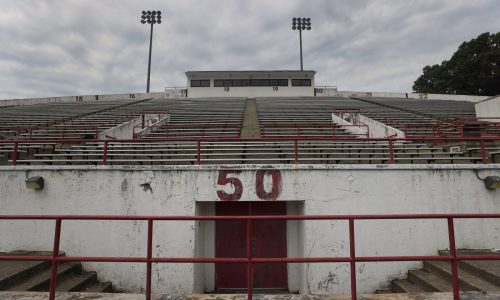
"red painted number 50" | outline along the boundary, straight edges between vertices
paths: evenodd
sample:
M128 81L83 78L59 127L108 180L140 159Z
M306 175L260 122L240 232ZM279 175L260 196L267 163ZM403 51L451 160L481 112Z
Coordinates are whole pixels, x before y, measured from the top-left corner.
M263 200L272 201L276 200L281 193L282 189L282 181L281 172L278 170L258 170L256 173L256 180L255 182L256 194L258 198ZM225 186L223 185L231 184L234 189L233 193L229 194L222 190L217 190L217 195L221 201L236 201L240 200L243 192L243 185L241 181L237 178L233 177L228 177L229 173L238 174L242 171L225 170L221 170L218 177L217 184ZM272 182L272 186L270 191L266 191L264 185L264 179L265 175L271 176Z

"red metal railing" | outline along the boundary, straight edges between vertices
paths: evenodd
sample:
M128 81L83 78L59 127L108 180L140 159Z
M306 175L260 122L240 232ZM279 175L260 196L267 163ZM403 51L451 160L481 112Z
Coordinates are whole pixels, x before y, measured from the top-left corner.
M456 249L454 223L454 219L500 219L500 214L397 214L393 215L287 215L265 216L129 216L119 215L115 216L95 215L0 215L0 220L55 220L55 226L52 256L0 256L0 260L19 261L48 261L52 262L49 299L54 300L57 283L57 273L58 263L67 262L111 262L146 263L147 267L145 296L146 300L151 300L151 272L153 263L247 263L247 291L248 299L252 300L253 290L253 265L261 263L274 263L278 262L291 263L318 263L325 262L350 264L351 290L351 296L353 300L357 299L356 274L356 263L363 262L419 261L423 260L451 262L451 267L453 294L455 300L459 300L458 262L464 260L500 260L500 255L458 255ZM349 257L287 257L261 258L252 256L252 250L253 222L259 220L348 220L350 253ZM216 221L219 220L241 220L246 221L246 241L247 249L245 258L171 257L153 257L152 253L154 221ZM396 219L447 219L450 255L443 256L356 256L355 220L394 220ZM62 224L62 220L114 220L147 221L148 227L147 234L146 257L117 257L59 256L59 249Z
M432 143L434 144L448 142L474 142L479 144L482 163L489 163L490 161L486 142L496 142L500 141L500 137L469 137L465 138L457 137L449 137L438 138L434 137L412 138L363 138L341 137L322 138L314 137L284 137L262 138L238 138L216 137L206 137L202 138L170 138L126 139L101 140L99 139L58 139L36 140L0 140L0 145L5 144L13 144L12 151L12 164L16 166L19 155L19 145L24 144L42 144L57 143L62 145L66 144L91 142L94 143L102 143L103 147L102 151L103 155L101 163L106 164L108 159L107 155L108 151L109 143L117 144L134 143L174 142L193 142L197 144L197 155L196 159L197 163L201 163L203 153L200 145L205 142L238 142L242 143L249 142L288 142L293 143L295 163L299 163L300 157L299 147L298 143L311 141L324 142L387 142L388 146L388 163L395 163L396 159L395 147L395 143L400 142L415 142Z

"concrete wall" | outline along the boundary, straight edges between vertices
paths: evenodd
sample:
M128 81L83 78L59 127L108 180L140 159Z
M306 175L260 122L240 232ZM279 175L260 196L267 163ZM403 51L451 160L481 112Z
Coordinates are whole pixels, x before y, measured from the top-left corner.
M476 116L479 118L485 118L489 117L498 118L500 117L500 94L499 96L493 97L479 102L475 104ZM491 121L496 122L500 122L500 119L490 119Z
M376 92L354 91L339 91L335 88L330 89L326 88L328 89L323 89L323 93L316 93L316 96L329 96L352 97L370 97L393 98L407 98L411 99L432 100L448 100L461 101L478 102L490 97L486 96L459 95L441 94L414 93L388 92Z
M150 126L154 126L163 124L169 120L169 116L160 114L144 114L144 126L148 128L141 129L136 127L143 123L143 117L142 115L129 121L103 131L99 133L99 139L107 139L111 138L116 139L130 139L134 138L134 133L145 134L150 133L151 129Z
M259 97L289 97L293 96L297 97L302 96L314 96L314 83L310 86L306 87L296 86L291 86L291 81L288 87L284 86L274 87L270 86L260 87L213 87L213 81L212 83L212 87L197 87L189 88L188 93L189 98L219 97L248 97L252 98Z
M390 126L380 122L359 114L357 119L362 123L367 125L369 129L369 138L385 138L387 137L404 138L406 134L402 131Z
M233 193L233 187L216 185L221 167L203 166L142 167L138 166L90 166L86 167L64 166L19 166L15 167L0 167L0 211L4 214L49 214L178 215L213 214L213 203L219 201L217 190ZM282 190L276 197L276 201L290 201L287 212L295 214L383 214L410 213L487 213L500 211L500 190L487 190L472 170L478 170L479 176L500 175L500 165L328 165L276 165L282 177ZM448 248L446 221L360 221L356 223L357 256L378 255L434 255L438 249ZM110 256L145 256L147 231L145 222L107 221L63 221L61 248L69 255ZM349 248L346 221L302 221L288 225L288 250L290 256L348 256ZM177 221L155 223L153 256L185 257L213 255L213 226L192 221ZM305 293L338 293L349 292L348 264L311 263L307 264L294 264L289 267L289 288ZM153 267L153 291L158 293L181 294L209 290L213 285L213 267L209 265L191 264L161 264ZM54 224L48 221L0 221L0 251L51 249ZM500 220L456 220L457 248L498 248L500 244ZM419 262L402 263L361 263L357 265L359 291L371 292L388 284L391 278L404 277L408 268L419 267ZM121 263L114 264L86 263L84 267L98 271L101 279L110 280L119 288L137 292L144 288L146 265ZM267 166L224 166L235 173L229 175L242 181L243 191L241 201L263 201L256 195L256 171ZM26 190L24 180L36 175L45 177L46 187L40 191ZM273 190L271 177L266 175L263 188L267 191Z
M29 105L42 103L63 102L76 102L99 101L119 100L124 99L132 99L141 100L151 98L164 98L164 92L157 92L155 93L137 93L117 94L95 95L64 96L60 97L31 98L23 99L16 99L0 100L0 106L25 105Z
M404 138L405 134L404 132L395 128L362 115L357 113L353 113L343 114L344 118L349 117L351 121L348 121L332 113L332 122L345 126L343 128L349 132L356 135L366 135L368 132L368 137L373 138L388 138L386 137ZM355 126L352 124L362 124L367 126Z
M347 121L336 115L332 113L332 122L339 125L343 126L344 129L348 132L355 135L365 135L369 132L368 131L367 127L362 126L358 127L359 126L354 126L351 122Z

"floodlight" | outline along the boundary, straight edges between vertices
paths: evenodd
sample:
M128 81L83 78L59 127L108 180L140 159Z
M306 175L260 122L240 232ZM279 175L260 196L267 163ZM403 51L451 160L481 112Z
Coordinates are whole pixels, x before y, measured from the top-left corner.
M500 188L500 177L498 176L487 176L484 180L484 181L486 188L491 189L495 189Z
M292 30L298 30L299 32L300 46L300 54L301 72L303 69L302 48L302 31L305 30L311 30L311 18L303 18L295 17L293 18L292 19Z
M153 25L156 24L161 24L161 11L153 11L147 10L149 11L142 11L141 21L139 21L143 24L147 23L151 25L150 34L150 42L149 53L148 66L147 83L147 87L146 92L149 93L150 86L150 82L151 60L152 47Z
M31 177L25 180L26 187L27 189L42 190L44 187L44 178L40 176L33 176L35 177Z

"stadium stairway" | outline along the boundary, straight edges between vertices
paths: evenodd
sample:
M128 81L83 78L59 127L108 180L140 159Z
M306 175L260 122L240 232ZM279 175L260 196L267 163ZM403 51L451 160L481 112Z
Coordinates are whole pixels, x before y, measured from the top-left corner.
M261 138L260 126L258 118L256 100L253 98L247 98L243 117L241 133L241 137L246 138Z
M406 279L399 279L393 280L390 289L377 291L379 293L415 293L438 292L452 292L450 263L442 261L423 261L423 269L410 270ZM477 291L484 292L500 292L500 261L462 261L458 263L458 271L460 291L463 292ZM458 250L457 255L500 255L500 253L489 250ZM439 255L449 255L449 251L439 251Z
M47 292L49 291L51 271L51 263L43 261L0 261L0 291L34 291ZM81 263L60 263L58 267L56 292L80 292L103 293L110 293L113 291L111 282L98 282L96 272L89 272L82 269ZM13 251L15 252L0 253L0 255L47 256L51 256L53 252L37 251Z

